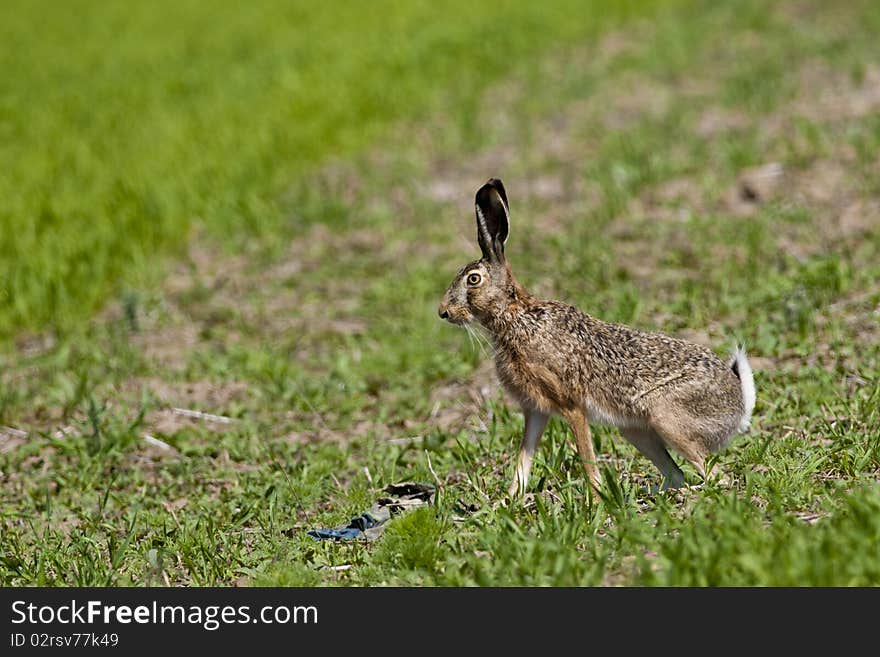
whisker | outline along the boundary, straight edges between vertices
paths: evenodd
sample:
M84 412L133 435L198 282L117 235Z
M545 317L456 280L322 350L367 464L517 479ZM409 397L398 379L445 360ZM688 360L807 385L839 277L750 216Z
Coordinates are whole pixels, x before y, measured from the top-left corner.
M469 332L475 340L481 354L484 358L489 359L491 358L489 352L491 348L487 338L479 331L468 325Z
M494 359L495 351L494 344L492 344L487 336L484 335L482 336L484 347L486 351L487 358Z
M478 344L476 344L476 338L474 334L473 329L468 325L464 326L469 338L469 343L472 350L478 350Z

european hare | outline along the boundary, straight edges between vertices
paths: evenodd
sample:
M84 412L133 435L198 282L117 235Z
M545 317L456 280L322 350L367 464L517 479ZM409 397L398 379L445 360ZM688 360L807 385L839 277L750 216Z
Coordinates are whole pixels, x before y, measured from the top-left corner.
M464 266L449 286L439 307L439 317L459 326L476 320L488 331L494 346L496 369L501 382L524 410L525 428L510 494L525 493L533 455L550 416L558 413L572 428L580 457L592 485L598 489L600 481L588 422L616 425L624 436L658 467L664 478L664 489L683 486L685 476L666 450L672 447L705 476L704 464L709 453L725 447L735 433L747 430L756 399L753 375L744 350L738 347L727 365L709 349L679 339L601 321L569 305L532 296L515 278L503 250L509 234L509 205L502 181L492 178L475 193L477 236L483 257Z

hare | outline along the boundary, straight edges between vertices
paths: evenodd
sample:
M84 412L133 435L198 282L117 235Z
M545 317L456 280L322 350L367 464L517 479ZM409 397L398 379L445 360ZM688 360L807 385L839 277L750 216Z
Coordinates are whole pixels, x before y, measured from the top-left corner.
M477 239L483 257L464 266L450 284L439 307L439 317L459 326L475 321L487 329L494 347L496 369L501 383L522 408L526 423L509 495L525 494L535 450L551 415L560 415L570 426L589 481L598 492L600 485L589 422L613 425L660 470L663 477L662 488L677 488L686 483L682 472L667 450L671 448L681 455L704 477L707 455L726 446L734 434L748 430L756 396L753 375L744 349L738 346L727 365L709 349L686 341L601 321L569 305L532 296L516 279L504 253L509 231L509 205L503 182L492 178L475 193Z

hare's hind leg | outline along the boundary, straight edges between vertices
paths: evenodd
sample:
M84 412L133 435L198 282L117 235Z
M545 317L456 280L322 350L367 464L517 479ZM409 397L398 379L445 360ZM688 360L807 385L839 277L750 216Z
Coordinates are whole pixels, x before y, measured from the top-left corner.
M655 465L660 471L664 478L660 490L679 488L685 483L684 476L681 470L669 454L660 436L652 429L627 428L621 430L622 435Z
M707 442L706 437L696 428L698 424L682 414L680 418L674 415L661 418L652 422L653 427L664 443L682 455L697 471L701 478L705 479L705 465L709 451L706 446Z
M525 419L524 433L517 462L513 481L508 490L508 494L512 497L518 493L522 495L525 493L535 451L549 419L549 415L545 414L533 409L523 408Z
M578 452L584 468L591 484L597 492L600 488L600 479L587 416L584 410L579 407L568 411L563 414L564 418L572 428L576 442Z

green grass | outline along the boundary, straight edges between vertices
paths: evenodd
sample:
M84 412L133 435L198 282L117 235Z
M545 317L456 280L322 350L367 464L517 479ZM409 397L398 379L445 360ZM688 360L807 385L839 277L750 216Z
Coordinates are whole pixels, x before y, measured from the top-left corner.
M420 100L424 105L378 120L384 127L319 167L319 144L309 168L282 167L271 185L211 174L204 179L230 186L219 198L246 197L270 209L266 226L250 232L244 205L204 205L208 234L194 237L169 278L117 281L102 315L76 308L89 322L70 336L19 338L20 347L0 355L0 424L30 433L0 437L0 579L5 585L244 584L310 585L880 585L880 367L877 155L880 145L878 113L851 101L878 72L880 12L872 2L773 4L739 0L658 11L650 21L631 20L603 41L555 28L516 51L492 79ZM437 302L459 266L476 255L471 195L490 174L505 179L514 217L507 255L522 282L535 291L571 302L600 317L706 341L721 352L744 339L755 364L758 399L752 430L712 460L712 477L699 488L652 496L642 488L660 482L651 464L607 427L593 430L605 477L604 497L590 496L566 425L553 419L538 453L526 503L503 504L522 427L521 415L485 376L486 353L462 332L436 319ZM315 542L305 530L336 525L368 509L388 482L435 479L442 483L435 505L395 518L375 544ZM745 208L733 192L743 169L778 161L786 173L777 195ZM232 418L228 424L181 419L170 408L185 407ZM242 57L204 31L216 64ZM243 162L265 147L265 170L273 169L270 141L242 147ZM177 148L185 152L196 140L182 132ZM179 180L145 170L144 181ZM144 434L163 440L171 449L150 446ZM450 98L471 98L459 113Z
M300 177L328 158L344 159L377 144L397 126L432 112L454 114L449 139L473 138L474 116L486 85L529 64L543 49L587 38L631 13L647 13L658 3L558 1L542 7L517 2L503 8L459 1L435 2L335 3L332 9L306 2L170 2L131 7L129 3L77 0L73 2L4 2L0 11L0 199L0 340L22 330L51 329L68 334L84 324L113 291L155 282L165 254L179 257L196 224L230 240L302 229Z

